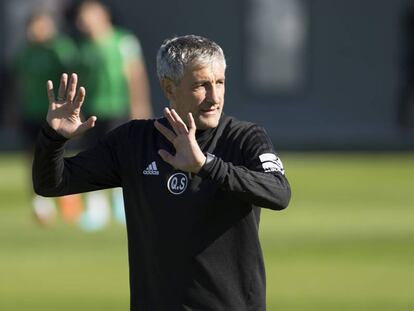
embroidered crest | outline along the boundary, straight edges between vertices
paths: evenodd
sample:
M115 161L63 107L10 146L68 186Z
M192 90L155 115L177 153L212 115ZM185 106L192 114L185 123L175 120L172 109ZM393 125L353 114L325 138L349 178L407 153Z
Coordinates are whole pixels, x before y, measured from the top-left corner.
M170 176L167 182L167 187L170 192L175 195L177 195L181 194L186 190L188 183L188 178L186 174L180 172L174 174Z

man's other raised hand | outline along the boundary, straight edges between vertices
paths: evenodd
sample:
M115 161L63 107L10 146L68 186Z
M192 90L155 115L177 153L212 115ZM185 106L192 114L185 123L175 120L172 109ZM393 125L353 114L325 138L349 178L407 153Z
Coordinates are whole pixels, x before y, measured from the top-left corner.
M86 92L84 87L77 88L78 78L77 74L73 73L68 82L68 74L65 73L61 76L57 99L55 95L52 81L47 81L47 91L49 102L49 107L47 115L47 122L53 129L63 136L69 139L83 133L94 126L97 118L94 116L89 117L85 122L82 122L81 117L81 108L85 98Z

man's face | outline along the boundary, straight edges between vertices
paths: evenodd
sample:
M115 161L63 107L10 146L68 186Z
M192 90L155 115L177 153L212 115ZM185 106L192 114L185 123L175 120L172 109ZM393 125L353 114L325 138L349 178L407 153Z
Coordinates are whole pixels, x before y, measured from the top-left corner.
M178 85L172 84L170 96L169 97L171 108L175 109L184 122L187 123L187 116L190 111L195 121L197 128L203 130L217 127L222 111L224 103L225 85L225 66L223 61L213 61L207 65L190 66L186 69L183 77Z

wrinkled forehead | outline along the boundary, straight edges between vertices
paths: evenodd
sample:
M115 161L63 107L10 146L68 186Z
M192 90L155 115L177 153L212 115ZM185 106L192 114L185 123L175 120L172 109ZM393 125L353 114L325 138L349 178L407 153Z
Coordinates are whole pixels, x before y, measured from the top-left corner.
M225 69L226 67L226 63L224 58L220 55L198 55L200 56L192 58L185 66L185 70L186 68L199 69L205 67L217 68L221 68Z
M195 59L185 66L184 70L198 71L200 70L207 69L211 70L215 72L222 72L224 73L226 68L226 64L225 60L221 57L211 57L207 58L203 58Z
M203 63L197 62L192 64L185 67L181 81L185 80L187 81L200 80L225 80L225 69L226 71L225 64L221 61L213 61L211 62Z

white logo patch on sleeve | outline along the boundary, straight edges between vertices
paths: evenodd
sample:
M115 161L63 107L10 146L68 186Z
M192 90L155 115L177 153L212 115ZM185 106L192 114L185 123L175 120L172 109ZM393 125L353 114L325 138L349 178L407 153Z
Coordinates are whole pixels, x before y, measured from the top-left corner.
M265 172L280 172L283 176L284 174L284 169L283 165L281 161L275 154L271 153L267 153L260 155L259 158L262 164L262 166Z

